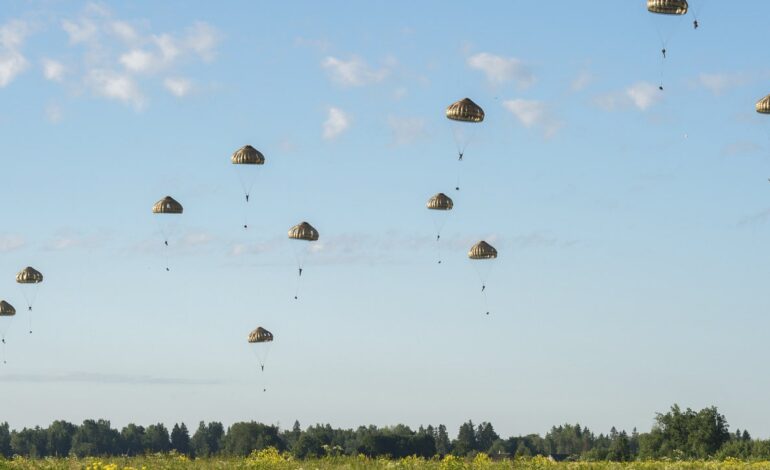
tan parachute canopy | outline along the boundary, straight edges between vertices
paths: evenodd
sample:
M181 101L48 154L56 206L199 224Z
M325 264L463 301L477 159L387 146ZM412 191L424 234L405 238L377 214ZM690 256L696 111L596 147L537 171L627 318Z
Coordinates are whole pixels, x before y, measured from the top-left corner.
M162 199L153 205L152 212L156 214L164 213L169 214L183 214L183 208L181 204L170 196L167 196Z
M770 114L770 95L767 95L756 103L756 112L763 114Z
M686 0L647 0L647 8L649 12L658 14L677 15L685 15L688 11L688 4Z
M438 193L431 197L426 204L426 208L433 210L451 210L453 207L453 203L452 199L443 193Z
M288 238L293 239L311 241L317 241L319 238L319 234L317 230L312 226L308 223L303 221L299 224L294 226L288 232Z
M265 159L263 154L250 145L247 145L234 152L231 158L231 162L234 164L242 164L261 165L265 163Z
M28 266L20 271L16 276L16 282L22 284L34 284L39 283L43 281L43 276L40 272L33 268Z
M248 337L248 343L257 343L268 342L273 341L274 338L272 333L262 327L258 327L250 333Z
M3 300L1 301L0 302L0 316L12 316L16 314L16 311L14 307L10 304L4 300Z
M465 98L454 103L447 107L446 112L446 117L451 120L469 122L482 122L485 115L483 109L475 103L470 98Z
M497 250L485 241L480 241L472 246L468 253L468 257L474 260L478 260L493 259L497 258Z

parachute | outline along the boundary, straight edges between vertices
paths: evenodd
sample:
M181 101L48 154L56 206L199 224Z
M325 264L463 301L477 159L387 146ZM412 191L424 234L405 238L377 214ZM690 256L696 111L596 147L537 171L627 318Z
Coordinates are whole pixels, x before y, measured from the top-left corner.
M304 242L300 244L296 243L292 243L296 258L298 271L297 284L294 298L298 300L299 286L301 277L306 258L310 250L310 244L305 242L316 242L319 238L319 232L311 225L304 221L299 224L292 227L288 232L288 239L300 242Z
M453 207L453 203L452 199L443 193L437 193L427 201L426 206L431 212L431 214L436 234L436 240L439 253L438 264L442 264L440 248L438 244L444 226L447 220L449 211L451 211Z
M265 158L262 153L250 145L246 145L235 151L231 157L231 162L236 170L243 190L246 204L249 202L251 191L255 183L258 172L257 167L265 164ZM244 217L244 229L248 229L247 211Z
M482 240L472 246L468 252L468 256L470 260L474 261L474 265L482 285L481 290L484 297L484 301L486 309L486 314L489 315L486 288L486 283L493 265L493 261L497 258L498 254L497 250L492 246L486 242Z
M260 326L249 333L248 337L248 341L262 371L264 372L265 363L269 354L271 345L274 339L274 337L272 333L266 329ZM262 391L266 391L265 387Z
M40 283L44 282L42 273L31 267L27 266L16 275L16 281L19 285L25 298L29 314L29 333L32 334L32 319L31 315L33 304L36 298Z
M161 232L164 238L164 245L166 249L166 271L170 271L168 264L168 256L169 238L174 235L178 227L178 220L176 216L183 214L183 208L180 203L170 196L166 196L154 204L152 208L152 213L158 215L156 218Z
M466 148L475 135L478 126L472 125L469 129L469 124L475 124L480 123L484 120L485 114L482 108L469 98L465 98L448 106L445 113L447 118L452 122L452 130L458 153L458 162L462 161ZM459 181L459 166L458 171L457 183L455 189L459 190L460 186Z
M756 102L755 108L756 112L762 114L770 114L770 95L768 95Z
M15 308L11 304L4 300L0 300L0 339L2 342L2 346L3 364L7 363L5 357L6 336L12 320L16 313Z
M680 20L687 14L689 6L687 0L647 0L647 9L651 16L655 25L660 41L661 52L660 73L660 80L659 89L663 91L664 66L667 53L667 49L668 43L676 29ZM694 24L697 29L697 19Z

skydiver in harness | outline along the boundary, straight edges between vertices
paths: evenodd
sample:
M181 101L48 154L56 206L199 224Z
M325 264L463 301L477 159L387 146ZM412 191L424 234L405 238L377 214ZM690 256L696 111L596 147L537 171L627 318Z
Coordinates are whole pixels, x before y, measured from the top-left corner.
M698 20L696 18L693 22L693 28L697 30L699 26Z

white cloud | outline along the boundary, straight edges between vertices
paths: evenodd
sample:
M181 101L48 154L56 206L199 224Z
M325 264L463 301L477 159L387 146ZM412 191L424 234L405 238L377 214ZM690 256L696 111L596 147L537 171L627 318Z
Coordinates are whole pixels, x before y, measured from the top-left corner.
M720 153L725 156L736 156L744 154L749 154L761 152L762 148L759 144L749 141L738 141L726 145L722 147Z
M214 59L215 55L215 49L219 41L219 34L216 29L204 22L195 22L188 30L185 40L185 45L205 61L210 61Z
M27 68L28 62L20 50L27 35L29 29L27 23L19 20L11 20L0 27L0 88L4 87L11 83L15 78Z
M98 94L108 98L117 100L130 105L137 110L141 110L145 104L145 99L133 78L127 75L101 69L96 69L89 73L88 80Z
M645 111L662 100L662 94L658 87L648 82L639 82L630 86L621 92L615 92L607 93L594 97L594 104L605 111L612 111L623 108L634 107L642 111Z
M658 87L648 82L639 82L626 89L626 94L637 108L643 111L646 110L661 99L661 94Z
M61 121L63 116L62 110L60 106L56 104L51 104L46 107L45 113L47 118L50 122L55 124Z
M65 20L62 21L62 27L69 37L70 44L78 44L88 42L97 37L98 29L95 23L89 19L84 18L76 22Z
M540 128L543 132L544 136L548 138L553 137L563 124L553 116L544 102L536 100L515 99L509 100L503 102L503 106L514 115L521 124L528 128Z
M164 85L167 90L175 96L179 97L183 97L187 95L191 92L192 88L192 84L189 79L181 78L166 78L164 81Z
M124 42L128 44L134 44L139 41L140 36L132 26L128 23L124 21L113 21L110 26L111 32L120 39Z
M744 85L750 82L750 77L743 73L710 73L701 73L698 78L697 83L711 92L716 95L723 93L726 89L738 86Z
M44 76L47 80L55 81L59 82L63 80L65 69L62 63L52 59L44 58L42 61L43 72Z
M353 56L348 62L334 57L329 56L323 60L322 67L328 71L332 80L338 84L344 86L361 86L382 81L390 72L389 67L384 67L378 70L373 70L361 59Z
M0 252L6 253L9 252L14 251L24 246L25 242L24 238L19 235L11 234L4 234L0 236Z
M494 84L501 84L508 81L515 81L520 88L525 88L530 86L535 82L535 78L532 72L521 60L512 57L508 58L487 53L478 53L468 58L467 63L469 67L482 71L486 76L488 81Z
M154 58L150 53L140 49L134 49L120 56L119 62L128 70L132 72L140 73L149 71L154 65Z
M409 118L392 116L388 118L388 124L391 130L393 138L394 145L407 145L426 138L428 135L424 119L415 117Z
M350 127L350 120L347 114L341 109L334 107L330 107L328 111L328 116L323 125L323 138L326 140L333 140Z
M573 80L571 84L571 89L575 92L580 91L584 89L594 81L594 76L590 72L586 70L581 70L578 74Z
M206 245L214 240L214 236L206 232L193 232L185 235L181 240L181 245L187 248L197 247L199 246Z

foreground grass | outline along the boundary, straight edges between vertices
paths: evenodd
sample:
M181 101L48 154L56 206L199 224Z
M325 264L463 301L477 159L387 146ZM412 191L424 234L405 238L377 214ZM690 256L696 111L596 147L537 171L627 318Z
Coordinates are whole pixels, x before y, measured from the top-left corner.
M193 460L177 455L153 455L140 457L96 458L56 458L34 459L15 458L11 460L0 460L0 469L95 470L126 470L237 469L318 470L338 469L355 470L373 469L392 470L406 469L423 470L495 470L499 469L528 470L548 469L553 470L742 470L770 470L770 461L746 462L737 460L715 461L648 461L623 463L601 462L580 462L556 463L542 457L498 461L494 461L482 453L472 459L463 459L451 456L426 460L421 458L411 457L398 460L372 459L361 457L327 457L319 459L297 460L268 448L245 458L210 458Z

